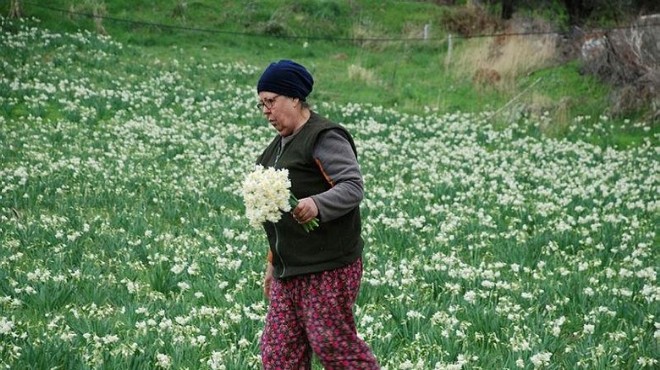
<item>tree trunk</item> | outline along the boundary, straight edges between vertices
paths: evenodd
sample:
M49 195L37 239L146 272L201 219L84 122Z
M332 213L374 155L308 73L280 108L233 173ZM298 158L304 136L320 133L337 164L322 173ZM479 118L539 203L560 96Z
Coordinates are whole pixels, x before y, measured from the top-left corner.
M22 16L22 7L21 0L11 0L10 6L9 17L10 18L21 18Z
M503 20L507 20L511 19L514 11L514 0L502 0L501 5L501 17Z
M586 3L589 1L583 0L562 0L567 10L569 17L569 25L580 25L589 15L594 8Z
M635 10L641 14L651 14L655 13L660 12L660 3L656 0L634 0L635 7L634 11Z

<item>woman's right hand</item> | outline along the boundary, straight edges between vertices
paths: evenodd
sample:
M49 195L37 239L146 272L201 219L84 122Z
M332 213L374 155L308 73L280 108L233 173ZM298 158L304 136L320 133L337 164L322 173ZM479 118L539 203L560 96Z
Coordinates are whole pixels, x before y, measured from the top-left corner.
M266 299L270 299L271 286L273 279L273 275L274 269L273 265L269 262L268 261L265 273L264 284L264 294L266 298Z

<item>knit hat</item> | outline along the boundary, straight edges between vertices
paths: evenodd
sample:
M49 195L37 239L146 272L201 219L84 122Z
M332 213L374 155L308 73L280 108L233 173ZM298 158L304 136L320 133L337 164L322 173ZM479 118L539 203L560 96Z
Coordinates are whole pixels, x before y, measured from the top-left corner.
M298 98L304 101L311 92L314 83L313 78L309 72L301 65L290 60L282 60L270 64L263 73L258 82L257 87L257 92L267 91L294 98Z

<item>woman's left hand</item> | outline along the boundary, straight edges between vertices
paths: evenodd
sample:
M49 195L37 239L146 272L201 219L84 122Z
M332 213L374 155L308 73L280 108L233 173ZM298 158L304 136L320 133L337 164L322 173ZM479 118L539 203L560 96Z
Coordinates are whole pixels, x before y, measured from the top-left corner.
M271 286L272 285L274 268L272 264L268 261L267 265L264 278L264 294L266 298L266 299L270 300Z
M318 208L316 204L312 198L308 197L299 200L298 204L292 212L294 218L298 223L303 224L307 223L313 219L318 216Z

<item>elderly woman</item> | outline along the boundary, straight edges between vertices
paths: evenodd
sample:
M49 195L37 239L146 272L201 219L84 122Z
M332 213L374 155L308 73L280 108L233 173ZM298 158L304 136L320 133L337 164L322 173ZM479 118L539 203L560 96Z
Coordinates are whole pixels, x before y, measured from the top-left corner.
M260 165L288 169L292 192L299 201L298 205L276 223L266 222L264 226L270 246L263 290L270 302L261 344L262 363L265 369L310 369L313 352L326 369L379 369L378 363L369 347L357 334L353 311L361 280L363 243L359 205L363 197L363 183L353 139L346 129L312 111L306 101L314 82L309 72L301 65L289 60L281 60L268 66L258 81L257 90L260 101L258 105L277 134L258 159ZM308 232L301 226L315 218L319 219L319 226Z

